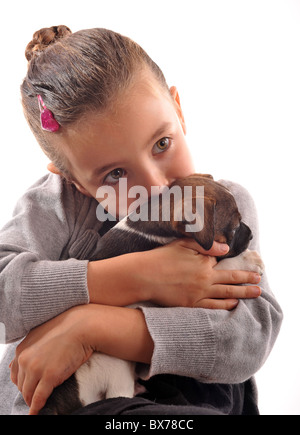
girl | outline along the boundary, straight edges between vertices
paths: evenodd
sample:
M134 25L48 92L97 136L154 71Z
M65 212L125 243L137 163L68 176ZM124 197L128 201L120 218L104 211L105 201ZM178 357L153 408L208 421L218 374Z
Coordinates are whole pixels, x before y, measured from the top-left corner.
M248 271L214 271L215 256L225 255L229 247L215 242L211 250L206 252L193 241L182 239L152 251L130 254L102 261L88 262L99 248L101 237L109 228L109 222L98 222L96 193L99 186L113 186L118 200L118 180L126 177L128 190L134 185L144 186L150 194L151 186L168 186L176 179L192 174L194 169L185 138L186 127L176 87L168 88L161 70L135 42L114 32L103 29L84 30L73 34L66 26L38 30L27 47L28 71L21 88L24 113L35 136L51 162L48 166L50 173L29 189L17 204L13 218L1 231L0 280L1 284L0 321L5 324L7 342L12 343L28 335L16 348L16 343L9 346L1 367L1 413L27 413L36 414L44 405L53 388L70 376L95 350L121 358L138 362L140 375L148 392L134 399L114 399L109 412L122 413L129 406L134 415L142 405L143 413L236 414L257 413L252 376L261 367L271 350L279 331L282 314L264 276L258 288L260 277ZM236 184L223 182L234 194L244 221L250 226L254 234L250 249L258 249L258 231L254 204L246 191ZM126 305L149 300L158 307L131 309ZM97 412L102 414L107 403L103 401L98 404ZM8 367L10 361L11 377L10 382Z

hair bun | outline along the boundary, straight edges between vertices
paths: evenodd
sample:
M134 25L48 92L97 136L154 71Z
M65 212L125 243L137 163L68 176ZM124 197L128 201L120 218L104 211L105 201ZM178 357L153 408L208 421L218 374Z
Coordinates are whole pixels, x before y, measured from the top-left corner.
M59 39L64 38L72 34L71 30L67 26L62 25L58 26L54 26L49 28L43 28L38 31L34 33L32 41L27 45L25 52L26 60L31 61L34 56L38 54L44 50L50 45L54 43Z

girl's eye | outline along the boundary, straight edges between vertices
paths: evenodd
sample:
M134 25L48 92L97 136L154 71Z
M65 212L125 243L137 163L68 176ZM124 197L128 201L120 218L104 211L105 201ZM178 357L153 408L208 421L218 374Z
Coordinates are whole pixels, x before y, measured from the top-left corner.
M171 139L165 137L161 139L154 145L155 149L155 153L160 153L166 150L170 147L171 143Z
M120 178L124 177L125 171L121 168L117 168L112 171L106 176L105 181L110 184L116 184L119 180Z

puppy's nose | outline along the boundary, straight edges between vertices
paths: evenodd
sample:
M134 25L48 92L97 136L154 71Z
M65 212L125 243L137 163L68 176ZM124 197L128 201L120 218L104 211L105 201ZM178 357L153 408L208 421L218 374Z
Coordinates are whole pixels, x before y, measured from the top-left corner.
M240 225L240 227L243 232L246 236L249 241L253 239L253 234L251 230L248 225L247 225L243 222L241 222Z

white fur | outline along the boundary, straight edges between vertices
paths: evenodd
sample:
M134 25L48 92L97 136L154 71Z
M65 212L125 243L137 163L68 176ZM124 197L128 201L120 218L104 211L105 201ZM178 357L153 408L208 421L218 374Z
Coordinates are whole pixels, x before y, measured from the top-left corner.
M230 258L226 258L218 263L214 268L221 270L242 270L254 272L258 273L262 276L264 269L264 264L260 256L257 251L253 251L248 249L236 257Z
M114 228L133 233L150 241L158 243L162 245L164 245L170 243L175 240L176 240L176 237L164 237L156 235L150 234L145 233L141 231L139 231L127 225L127 218L126 218L122 220L114 227Z
M79 398L84 407L92 403L101 400L116 397L127 397L131 398L134 396L135 382L135 363L123 360L103 354L95 352L88 361L84 364L76 371L75 376L78 384L79 392Z

